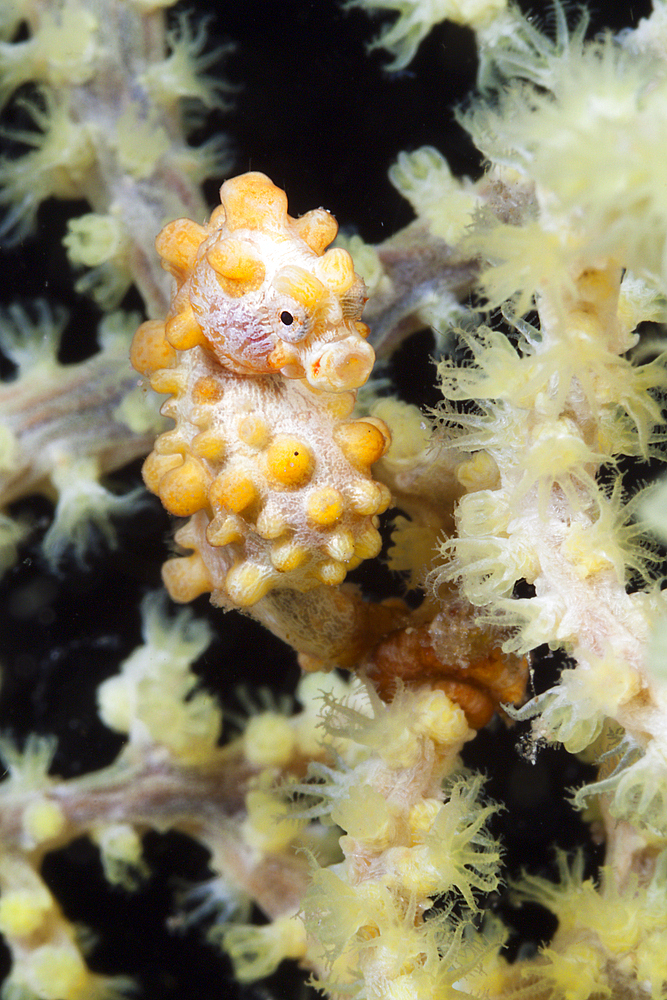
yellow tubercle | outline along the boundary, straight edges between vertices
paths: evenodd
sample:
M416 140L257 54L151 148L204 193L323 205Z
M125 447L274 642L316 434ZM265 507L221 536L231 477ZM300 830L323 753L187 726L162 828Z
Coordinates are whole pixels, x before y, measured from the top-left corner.
M204 593L212 592L213 586L208 571L200 554L195 553L188 556L170 559L162 566L162 573L163 581L172 599L178 603L187 603Z
M267 479L274 485L280 487L300 487L309 481L312 476L315 465L315 459L307 445L296 437L285 435L279 435L272 442L264 455L264 466Z
M312 491L307 499L306 508L308 517L313 524L319 527L329 527L337 523L343 513L345 506L345 500L339 491L331 487L324 487Z
M275 186L267 176L257 170L227 180L220 189L221 202L224 207L226 227L231 231L248 228L253 229L281 230L287 217L287 198L284 192Z
M347 574L347 567L333 558L322 562L314 568L314 576L322 583L327 586L338 586L344 581Z
M167 321L165 329L167 340L176 350L186 350L196 346L206 346L206 340L197 321L191 306L187 306L182 312L178 312Z
M145 461L142 470L143 479L148 489L157 495L161 480L168 472L180 466L183 462L183 456L179 454L161 454L154 450Z
M282 269L276 276L273 283L275 288L280 292L291 297L306 308L312 310L317 309L320 302L326 294L325 286L317 277L302 267L293 266Z
M207 541L213 546L220 547L234 543L243 541L244 533L241 523L241 519L237 516L233 515L221 515L214 518L207 527L206 532Z
M232 298L239 298L259 288L265 279L265 268L249 243L228 237L218 242L206 252L207 261L216 273L221 289Z
M212 376L205 376L198 379L194 385L192 391L192 401L198 407L212 406L220 402L223 396L224 390L219 380Z
M183 463L167 472L160 481L158 493L163 504L171 514L181 517L187 517L202 509L207 503L207 493L210 479L202 465L192 457L188 456Z
M150 375L150 384L152 389L158 393L172 393L177 394L184 388L185 382L183 374L176 369L159 369Z
M378 555L382 547L382 539L380 534L374 526L370 525L356 538L354 549L355 555L361 559L373 558Z
M206 229L187 219L179 219L170 223L162 229L156 240L156 249L162 260L163 266L178 278L188 271L194 264L199 246L207 234Z
M354 465L361 468L367 468L379 460L387 449L391 440L389 430L382 420L375 418L369 418L340 425L335 429L334 436L341 449L350 462Z
M209 501L214 508L223 507L235 514L239 514L246 510L257 501L259 494L254 482L249 476L230 470L225 473L221 473L213 482L209 491Z
M135 369L144 375L149 376L156 370L174 367L177 360L176 352L166 339L164 322L152 320L142 324L135 335L131 347L130 360Z
M292 571L297 569L304 565L310 558L310 553L308 549L290 539L284 541L280 540L274 543L271 549L271 561L276 570L283 573Z
M266 420L258 414L246 414L240 418L237 428L239 439L250 447L256 449L263 449L267 444L270 437L270 428Z
M191 445L194 454L200 458L210 461L218 462L222 460L225 454L226 447L223 439L214 431L204 431L193 438Z
M269 568L250 562L235 565L226 575L225 586L228 595L238 607L248 607L253 605L269 592L274 582L274 572Z
M355 552L355 541L354 537L350 531L345 529L336 529L329 537L324 547L325 552L334 559L340 562L346 563L351 559Z
M338 226L336 220L327 210L321 208L312 210L294 221L294 230L303 241L318 255L323 253L326 248L335 238L338 232Z

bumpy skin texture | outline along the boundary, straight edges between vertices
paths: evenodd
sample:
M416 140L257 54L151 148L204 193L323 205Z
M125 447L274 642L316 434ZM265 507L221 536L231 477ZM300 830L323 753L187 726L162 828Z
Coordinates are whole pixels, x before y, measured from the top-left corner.
M378 553L381 545L376 516L391 503L388 489L371 478L370 467L387 449L391 435L379 419L350 420L356 389L368 379L374 358L360 319L365 289L346 250L325 248L336 235L336 220L322 208L293 220L287 213L287 198L264 174L253 172L228 180L220 190L221 202L206 227L181 219L166 226L155 242L165 267L176 278L176 289L167 321L142 324L133 341L132 362L156 391L171 394L162 412L175 420L175 428L160 436L144 467L144 480L172 514L191 518L175 539L194 554L167 562L163 576L173 599L183 602L210 590L217 604L251 607L273 589L310 590L320 585L340 585L349 569Z

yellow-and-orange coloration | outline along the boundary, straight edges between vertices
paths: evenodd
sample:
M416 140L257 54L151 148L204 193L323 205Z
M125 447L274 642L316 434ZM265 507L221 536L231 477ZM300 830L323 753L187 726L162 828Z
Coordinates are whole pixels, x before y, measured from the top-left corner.
M144 481L173 515L191 519L176 533L176 541L193 554L167 561L163 575L172 598L182 602L209 591L217 604L248 608L274 589L306 590L341 583L349 570L381 549L376 517L391 503L388 489L371 478L370 467L387 449L391 437L385 423L375 418L351 419L356 389L368 379L375 356L364 338L369 330L360 320L365 290L345 249L326 249L338 229L332 214L319 208L295 220L287 214L287 196L262 173L252 172L226 181L220 190L221 203L205 226L182 218L165 226L155 243L164 265L177 282L167 322L148 321L139 328L133 342L131 361L157 392L171 394L161 412L175 420L175 427L160 436L144 465Z

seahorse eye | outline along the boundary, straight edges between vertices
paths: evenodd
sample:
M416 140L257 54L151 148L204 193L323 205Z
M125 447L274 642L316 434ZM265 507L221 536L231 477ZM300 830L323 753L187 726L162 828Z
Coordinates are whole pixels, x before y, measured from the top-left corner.
M282 323L286 326L290 326L294 322L294 318L292 314L287 311L283 311L280 315L280 319Z

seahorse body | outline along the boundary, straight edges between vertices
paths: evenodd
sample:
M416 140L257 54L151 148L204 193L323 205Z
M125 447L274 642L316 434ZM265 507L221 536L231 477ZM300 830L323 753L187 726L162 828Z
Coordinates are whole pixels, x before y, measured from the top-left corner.
M167 322L150 321L139 327L132 346L132 362L158 392L171 394L162 412L175 420L175 428L161 435L144 466L144 480L171 513L191 520L176 533L176 541L194 553L168 561L163 572L172 598L183 601L212 590L216 603L242 607L253 605L273 589L305 590L341 583L349 570L381 549L376 516L391 503L388 489L371 478L370 466L385 452L391 438L385 423L376 419L349 420L357 388L367 380L375 357L360 319L365 289L346 250L325 249L337 233L336 221L322 208L294 220L287 213L287 197L264 174L252 172L224 182L220 204L205 227L184 219L168 224L155 242L164 264L177 281Z

